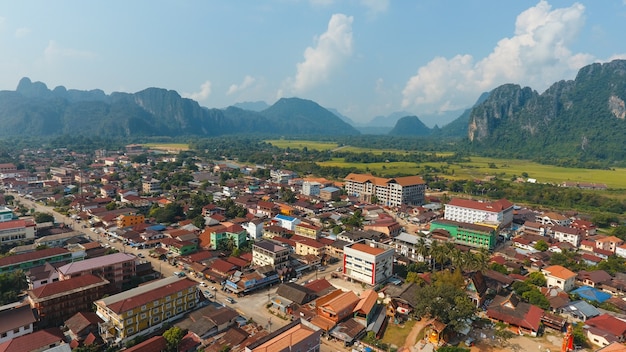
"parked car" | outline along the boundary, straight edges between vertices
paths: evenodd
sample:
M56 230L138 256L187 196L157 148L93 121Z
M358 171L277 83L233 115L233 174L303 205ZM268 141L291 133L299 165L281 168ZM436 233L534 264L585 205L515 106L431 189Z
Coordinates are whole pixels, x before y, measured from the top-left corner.
M234 299L230 297L226 297L226 301L232 304L236 303L235 302L235 301Z

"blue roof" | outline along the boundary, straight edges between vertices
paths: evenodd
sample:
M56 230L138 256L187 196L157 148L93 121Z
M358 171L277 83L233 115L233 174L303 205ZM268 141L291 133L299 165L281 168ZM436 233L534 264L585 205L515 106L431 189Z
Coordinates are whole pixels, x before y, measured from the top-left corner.
M592 301L596 301L597 302L602 303L606 301L612 297L611 294L604 292L592 287L588 286L583 286L575 290L571 291L571 293L576 294L582 298Z
M274 217L277 219L279 219L289 221L293 221L296 219L293 217L288 216L281 214L279 214Z
M147 228L147 229L155 231L162 231L166 229L167 228L163 225L157 224L159 225L154 225Z
M326 187L321 190L328 192L334 192L339 191L341 190L335 187Z

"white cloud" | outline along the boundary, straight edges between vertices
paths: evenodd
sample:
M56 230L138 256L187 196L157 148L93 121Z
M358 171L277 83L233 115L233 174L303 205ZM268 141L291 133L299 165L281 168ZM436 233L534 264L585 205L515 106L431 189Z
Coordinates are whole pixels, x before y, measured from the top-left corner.
M22 28L18 28L15 32L15 37L18 38L22 38L26 36L31 33L31 30L29 28L23 27Z
M353 51L353 42L352 27L353 17L342 14L334 14L329 21L327 31L317 38L315 47L307 47L304 53L304 61L297 64L297 73L295 79L289 79L292 91L299 92L306 91L319 84L328 80L329 76L351 56Z
M379 13L384 12L388 9L389 5L389 0L361 0L361 4L367 8L368 8L370 14L375 14Z
M572 53L569 47L575 40L585 21L583 5L576 3L569 7L554 9L545 1L540 1L537 5L526 10L517 17L514 36L500 40L490 54L479 60L467 54L459 54L450 59L438 57L418 69L418 73L408 80L403 91L402 107L414 107L423 112L433 112L466 107L472 104L481 92L488 91L504 83L516 83L542 91L556 81L574 76L579 68L593 61L595 57L585 53Z
M79 59L90 59L96 56L94 53L87 51L61 47L54 40L50 40L47 47L44 50L44 58L49 61L52 61L60 59L76 58Z
M208 98L210 95L212 91L212 86L211 82L208 80L201 84L200 89L198 92L188 93L182 93L182 96L196 101L202 101Z
M246 76L245 76L243 81L242 83L238 85L236 84L232 84L229 88L227 92L227 95L229 95L242 91L251 86L257 81L254 77L248 75Z

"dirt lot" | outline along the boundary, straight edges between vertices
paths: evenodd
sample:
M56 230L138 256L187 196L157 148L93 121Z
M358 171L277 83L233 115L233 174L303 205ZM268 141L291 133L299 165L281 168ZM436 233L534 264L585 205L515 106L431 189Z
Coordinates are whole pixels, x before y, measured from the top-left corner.
M521 352L532 351L549 351L556 352L561 350L561 337L552 335L545 336L539 337L519 336L509 339L505 345L497 345L489 340L478 341L476 345L471 348L471 352L480 352L484 351L493 352L517 351Z

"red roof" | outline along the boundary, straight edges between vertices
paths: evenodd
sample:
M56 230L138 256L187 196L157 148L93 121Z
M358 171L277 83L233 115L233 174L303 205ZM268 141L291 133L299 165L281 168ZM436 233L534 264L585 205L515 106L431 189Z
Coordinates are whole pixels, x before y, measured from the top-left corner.
M70 291L88 287L88 286L100 284L107 284L106 280L90 274L78 276L68 279L49 283L29 291L29 295L36 299L42 299Z
M506 210L514 205L506 199L501 199L497 201L493 202L481 202L473 200L458 198L454 198L447 204L454 206L479 210L491 212L500 212Z
M16 255L0 258L0 267L12 265L25 262L37 260L69 253L69 251L63 248L50 248Z
M123 292L120 294L108 297L100 301L112 301L108 306L109 309L117 314L122 313L169 295L197 285L197 282L186 278L171 282L163 286L155 287L154 289L147 291L144 290L151 285L157 284L158 286L160 280L169 280L166 278ZM113 301L113 299L120 299L117 301ZM135 291L136 295L132 295Z
M622 336L626 335L626 322L606 313L601 315L587 320L585 324L605 331L610 333L616 336Z
M233 270L237 269L235 265L232 263L228 261L221 259L217 259L213 261L212 261L210 265L210 269L217 272L225 274Z
M28 352L48 347L64 341L64 336L62 331L57 327L38 331L25 335L17 337L0 344L0 352Z
M243 268L250 264L250 262L238 257L229 256L226 260L231 263L239 267L239 268Z
M159 335L160 336L155 336L149 339L129 348L124 351L126 352L159 352L167 350L167 342L164 337Z

